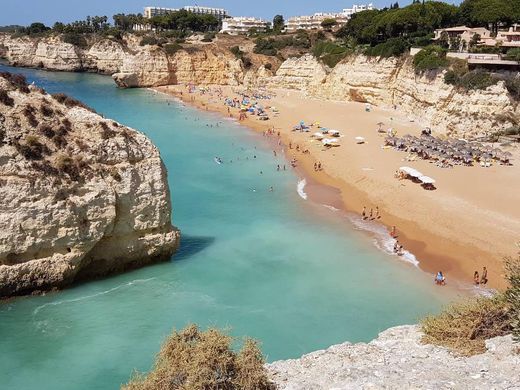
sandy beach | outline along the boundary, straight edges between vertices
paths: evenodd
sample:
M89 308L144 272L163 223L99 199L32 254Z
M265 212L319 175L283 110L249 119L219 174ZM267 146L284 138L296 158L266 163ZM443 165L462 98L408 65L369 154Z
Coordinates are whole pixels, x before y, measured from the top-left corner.
M271 128L280 133L281 145L289 159L297 158L297 167L313 182L339 189L339 194L330 190L320 193L319 186L312 185L313 196L323 203L337 206L339 202L345 210L360 214L364 207L375 210L378 206L381 217L376 220L389 228L396 225L399 242L419 259L419 267L430 274L442 270L449 282L471 284L474 270L481 272L483 267L487 267L489 280L487 287L502 288L506 285L503 268L503 258L515 254L519 249L517 244L520 240L520 154L518 148L510 150L513 154L513 166L494 165L488 168L460 166L441 168L425 160L406 161L407 153L383 147L383 136L377 132L378 122L384 122L384 128L392 127L400 137L406 134L419 135L422 128L397 110L386 110L374 107L367 113L363 103L322 101L308 98L296 91L277 90L275 97L259 102L264 106L274 106L280 112L276 116L269 112L270 121L260 121L257 116L250 115L241 123L262 133ZM239 118L239 109L225 106L222 97L238 97L231 87L214 87L222 90L221 98L213 93L188 93L186 86L177 85L155 88L161 92L171 94L198 108L219 112L226 117ZM293 132L293 127L301 121L310 124L318 121L321 126L341 131L340 147L326 148L311 136L318 128L311 128L309 132ZM413 181L396 179L393 174L400 166L410 166L435 179L437 190L427 191ZM365 137L365 144L355 144L358 136ZM316 172L314 166L319 161L324 168Z

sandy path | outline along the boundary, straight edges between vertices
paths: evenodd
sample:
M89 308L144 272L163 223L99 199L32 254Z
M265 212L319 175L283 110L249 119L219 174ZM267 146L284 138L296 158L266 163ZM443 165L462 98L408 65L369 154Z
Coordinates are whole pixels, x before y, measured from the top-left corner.
M489 287L505 287L503 272L503 256L514 255L519 250L515 243L520 241L520 150L511 150L515 157L513 166L494 165L490 168L458 166L452 169L440 168L426 161L405 161L406 153L382 148L383 138L376 131L378 121L398 131L398 137L408 133L418 135L421 129L396 111L388 111L376 108L367 113L363 104L350 102L330 102L307 98L297 91L278 90L275 98L261 103L265 106L274 106L281 112L277 117L271 116L270 121L258 121L257 116L251 116L242 123L262 132L273 126L281 133L285 145L292 143L294 149L286 149L287 154L298 159L299 167L318 182L340 189L345 209L360 213L364 205L369 210L378 206L382 215L381 222L388 226L396 225L400 242L419 259L421 268L429 273L441 270L451 278L470 283L474 270L481 272L483 266L488 267ZM184 86L169 86L156 89L176 96L193 105L229 116L222 100L208 94L188 94ZM323 126L341 131L340 147L327 149L309 136L319 129L311 129L310 134L290 131L300 120L310 123L317 121ZM400 181L394 178L394 172L402 165L410 166L436 179L437 191L426 191L419 185L407 180ZM322 162L325 171L315 172L313 166L316 161ZM231 87L221 87L225 96L235 97ZM367 142L363 145L356 145L355 136L363 136ZM232 116L238 118L238 109L231 109ZM308 148L309 154L300 153ZM296 152L297 143L301 150Z

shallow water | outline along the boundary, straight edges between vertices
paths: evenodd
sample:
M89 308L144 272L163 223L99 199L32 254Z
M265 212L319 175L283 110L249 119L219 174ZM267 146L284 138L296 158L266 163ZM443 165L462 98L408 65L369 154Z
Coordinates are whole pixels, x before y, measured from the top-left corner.
M297 193L305 191L293 171L276 172L276 164L288 164L280 157L274 158L269 144L263 137L230 121L223 121L219 127L208 127L221 120L216 116L189 108L164 95L146 90L118 90L109 78L97 75L62 73L15 69L51 92L65 92L87 103L100 113L146 133L159 148L168 170L173 204L173 221L182 231L181 248L171 261L102 280L86 283L64 291L45 296L20 299L0 305L0 387L8 389L112 389L127 381L133 369L148 370L163 338L174 328L193 322L206 326L228 327L234 336L246 335L259 339L269 361L293 357L343 341L368 341L389 326L415 322L424 314L434 312L455 296L448 289L440 291L433 286L431 277L407 262L378 250L372 238L356 229L342 214L305 200ZM220 156L225 164L215 165L214 156ZM0 70L11 69L0 64Z

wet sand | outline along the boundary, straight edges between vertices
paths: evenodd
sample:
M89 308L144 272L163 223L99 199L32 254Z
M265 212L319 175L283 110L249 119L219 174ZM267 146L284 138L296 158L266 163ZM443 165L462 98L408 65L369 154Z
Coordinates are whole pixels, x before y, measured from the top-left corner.
M396 110L384 110L373 106L370 112L365 112L365 104L350 102L333 102L307 98L297 91L278 90L274 98L259 102L264 106L274 106L281 112L275 117L269 110L270 121L259 121L257 116L249 116L240 123L261 132L273 127L281 133L282 146L288 159L298 159L297 169L308 177L306 191L312 200L351 212L360 213L364 205L369 210L378 206L381 214L380 222L388 227L396 225L399 242L417 257L421 269L432 274L442 269L449 282L471 284L474 270L481 272L483 265L488 268L489 288L502 288L506 286L503 271L503 257L515 255L518 250L516 243L520 241L520 153L518 149L511 150L514 155L513 166L494 165L490 168L457 166L451 169L441 168L424 160L406 161L407 153L382 148L384 138L376 131L379 121L397 130L399 136L406 134L419 135L421 128ZM230 117L222 99L213 94L188 93L186 86L156 87L157 91L167 93L201 109L220 112L224 117ZM308 124L318 121L323 126L341 131L340 147L327 149L310 136L319 129L311 128L310 134L290 131L301 120ZM437 187L436 191L426 191L419 184L394 178L394 172L401 166L410 166L435 179ZM232 87L219 87L223 92L223 97L236 97ZM363 136L367 143L360 145L355 143L355 136ZM315 172L314 163L320 161L324 170ZM238 119L238 108L230 108L231 115ZM306 149L310 152L304 155L301 151ZM293 149L287 148L291 142ZM294 148L298 144L301 150Z

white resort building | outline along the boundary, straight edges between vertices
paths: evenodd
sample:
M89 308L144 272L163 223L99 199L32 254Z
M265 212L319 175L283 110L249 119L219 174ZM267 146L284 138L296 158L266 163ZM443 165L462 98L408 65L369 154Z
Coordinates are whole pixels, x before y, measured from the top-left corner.
M217 8L198 6L186 6L179 9L159 7L148 6L144 8L144 14L143 14L145 18L151 18L155 16L165 15L166 14L180 11L181 10L185 10L200 15L210 15L215 16L219 21L229 16L227 10L221 8Z
M337 22L336 27L340 27L346 24L353 14L364 11L376 9L371 2L370 4L358 5L353 5L352 8L344 9L339 13L318 13L308 16L298 16L289 18L286 27L286 32L294 32L298 30L322 30L322 22L327 19L333 19Z
M227 33L232 35L247 34L252 28L259 32L265 32L271 26L271 22L269 22L263 19L251 17L230 17L232 18L227 18L222 21L222 26L221 33Z
M368 4L357 5L355 4L351 7L353 8L343 9L342 13L348 17L349 18L354 14L359 12L376 9L371 2Z

